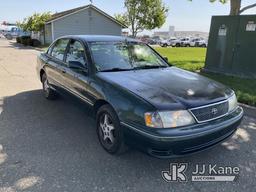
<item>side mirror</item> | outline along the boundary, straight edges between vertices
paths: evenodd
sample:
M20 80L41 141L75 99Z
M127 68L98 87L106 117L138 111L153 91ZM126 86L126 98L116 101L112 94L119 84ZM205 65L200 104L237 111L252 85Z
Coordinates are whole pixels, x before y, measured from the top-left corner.
M72 69L75 69L80 70L84 72L87 72L87 68L81 63L78 61L69 61L68 63L68 67Z
M163 58L168 64L168 57L163 57Z

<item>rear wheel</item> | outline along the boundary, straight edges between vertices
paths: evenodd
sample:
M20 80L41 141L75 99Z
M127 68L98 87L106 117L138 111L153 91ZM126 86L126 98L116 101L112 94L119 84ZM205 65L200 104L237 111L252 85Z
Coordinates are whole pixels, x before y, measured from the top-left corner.
M46 99L52 100L56 99L58 95L57 94L54 90L51 89L48 81L47 78L46 74L44 73L42 76L42 82L43 92Z
M111 106L107 104L108 105L104 105L98 110L97 115L97 133L100 143L105 150L111 154L120 154L124 153L127 149L127 147L124 142L124 139L122 127L120 126L120 122L115 112Z

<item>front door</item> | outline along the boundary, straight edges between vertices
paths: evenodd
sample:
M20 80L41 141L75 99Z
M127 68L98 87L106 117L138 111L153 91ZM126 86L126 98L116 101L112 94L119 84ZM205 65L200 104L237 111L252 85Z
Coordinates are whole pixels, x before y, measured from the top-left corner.
M87 90L88 90L89 83L88 72L88 63L85 52L85 48L83 45L83 43L77 40L73 40L71 39L67 52L65 60L66 65L68 66L64 75L63 74L65 85L65 87L69 89L71 93L78 97L80 99L91 105L92 105L92 101L89 99Z

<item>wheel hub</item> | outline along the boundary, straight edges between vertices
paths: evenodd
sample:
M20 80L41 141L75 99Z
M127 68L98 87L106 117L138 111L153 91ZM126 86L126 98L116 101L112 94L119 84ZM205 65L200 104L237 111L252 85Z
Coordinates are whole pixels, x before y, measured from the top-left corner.
M104 114L103 119L103 121L101 121L100 126L103 133L103 137L104 141L108 140L112 143L114 143L115 137L114 139L113 130L115 129L113 124L111 123L110 118L107 114Z

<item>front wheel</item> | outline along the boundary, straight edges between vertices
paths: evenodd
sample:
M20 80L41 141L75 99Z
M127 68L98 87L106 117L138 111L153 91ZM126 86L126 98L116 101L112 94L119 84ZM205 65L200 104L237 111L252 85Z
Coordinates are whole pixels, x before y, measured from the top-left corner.
M96 119L97 123L97 132L98 138L102 147L109 153L112 154L120 154L124 153L127 149L127 147L124 142L124 139L122 127L120 126L120 122L118 118L118 117L113 109L110 105L104 105L98 110Z

